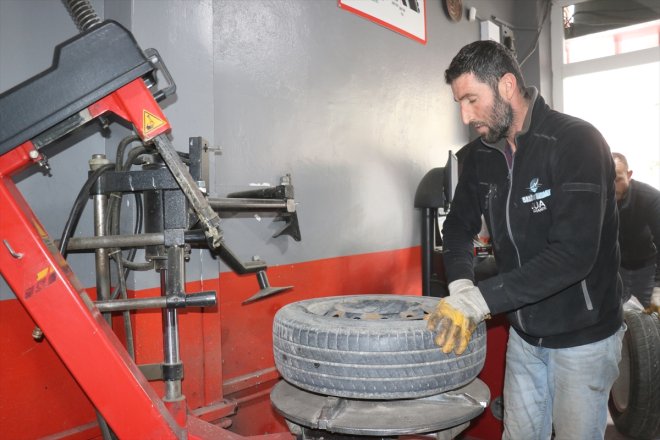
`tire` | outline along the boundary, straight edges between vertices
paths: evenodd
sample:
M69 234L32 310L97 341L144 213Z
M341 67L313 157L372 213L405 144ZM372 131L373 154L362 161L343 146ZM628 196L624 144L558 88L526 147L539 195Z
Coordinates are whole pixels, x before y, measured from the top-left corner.
M283 378L295 386L311 392L347 398L384 400L425 397L458 388L472 381L482 369L486 352L486 327L483 322L477 327L466 350L462 355L445 354L433 343L434 334L426 329L424 318L434 311L439 299L430 297L394 295L355 295L312 299L288 304L277 312L274 319L273 334L275 364Z
M620 374L613 386L610 396L609 406L612 419L617 430L624 435L637 439L650 440L660 438L660 322L657 315L649 315L637 310L626 310L625 315L625 321L628 328L624 336L622 348L622 357L619 365Z

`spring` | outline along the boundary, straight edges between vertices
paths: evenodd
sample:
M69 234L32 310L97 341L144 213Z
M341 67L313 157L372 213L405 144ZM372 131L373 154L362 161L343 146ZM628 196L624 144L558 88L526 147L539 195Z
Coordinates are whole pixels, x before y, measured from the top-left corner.
M70 14L79 30L83 32L88 30L101 22L101 20L94 10L89 0L63 0Z

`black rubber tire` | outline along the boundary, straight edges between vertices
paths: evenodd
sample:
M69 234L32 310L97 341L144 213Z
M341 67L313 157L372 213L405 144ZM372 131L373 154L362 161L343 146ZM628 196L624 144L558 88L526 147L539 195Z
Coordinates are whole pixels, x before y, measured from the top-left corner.
M610 395L609 407L611 416L616 428L620 433L633 438L643 440L651 440L660 438L660 322L657 315L648 315L639 310L626 310L625 315L625 321L628 327L623 340L622 355L619 378L615 382Z
M349 398L382 400L425 397L458 388L472 381L483 368L486 352L486 326L482 322L476 330L466 350L462 355L444 354L433 342L434 334L426 329L424 317L433 312L440 299L431 297L394 295L353 295L312 299L288 304L277 312L274 319L273 336L275 363L282 377L294 385L311 392Z

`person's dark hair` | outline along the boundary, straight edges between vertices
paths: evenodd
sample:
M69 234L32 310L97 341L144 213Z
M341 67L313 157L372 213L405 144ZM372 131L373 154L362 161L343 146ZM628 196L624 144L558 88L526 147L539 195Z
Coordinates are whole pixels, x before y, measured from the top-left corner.
M617 152L613 152L612 155L612 156L614 160L618 160L625 165L625 168L628 169L629 167L626 157L622 154Z
M462 75L468 73L474 74L478 80L490 85L494 91L497 91L497 85L502 76L507 73L512 73L516 78L518 84L518 88L521 93L525 94L525 83L518 63L514 56L513 52L499 43L489 40L484 40L471 43L463 47L453 59L445 72L445 77L446 83L451 85L453 81Z

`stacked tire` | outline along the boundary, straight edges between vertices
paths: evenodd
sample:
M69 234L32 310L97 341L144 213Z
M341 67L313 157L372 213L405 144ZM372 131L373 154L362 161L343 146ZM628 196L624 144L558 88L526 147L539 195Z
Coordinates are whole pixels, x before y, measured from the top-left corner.
M660 438L660 323L657 314L648 315L641 310L632 308L625 311L625 319L627 330L623 340L622 353L622 358L619 365L620 374L611 391L609 404L611 416L617 430L621 433L632 438L642 440L656 440Z
M437 306L439 298L399 295L352 295L311 299L288 304L275 314L273 329L273 340L275 363L283 379L302 389L316 393L347 398L383 400L427 397L458 388L472 381L483 368L486 352L486 328L484 322L478 326L465 352L458 357L453 353L445 354L433 343L434 334L426 329L425 319Z

